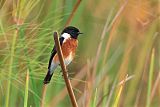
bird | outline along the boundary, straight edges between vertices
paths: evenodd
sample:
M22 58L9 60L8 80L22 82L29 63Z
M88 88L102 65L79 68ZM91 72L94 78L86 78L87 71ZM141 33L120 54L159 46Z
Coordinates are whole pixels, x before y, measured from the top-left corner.
M62 30L61 35L59 39L61 48L62 49L62 53L64 58L64 62L66 66L70 64L72 61L75 55L77 47L78 47L78 37L80 34L84 34L82 33L81 33L79 29L73 26L69 26L65 27L63 31ZM43 82L44 84L48 84L50 81L55 70L60 64L57 52L55 45L54 45L53 49L52 49L48 65L48 71L45 77Z

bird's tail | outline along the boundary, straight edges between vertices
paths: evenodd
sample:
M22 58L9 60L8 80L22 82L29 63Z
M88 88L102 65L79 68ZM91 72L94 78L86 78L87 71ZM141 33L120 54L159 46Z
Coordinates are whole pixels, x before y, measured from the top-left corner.
M45 78L44 79L43 83L46 84L48 84L50 81L52 77L53 73L51 74L50 74L49 70Z

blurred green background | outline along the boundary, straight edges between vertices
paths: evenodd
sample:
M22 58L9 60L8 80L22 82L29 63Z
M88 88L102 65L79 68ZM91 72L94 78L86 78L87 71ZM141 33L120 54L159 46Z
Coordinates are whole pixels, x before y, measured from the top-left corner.
M75 26L80 29L80 31L84 33L83 36L79 36L79 45L76 56L73 62L68 66L69 76L71 80L79 107L158 107L160 104L160 34L160 0L81 0L73 17L69 25ZM78 0L0 0L0 80L0 107L40 107L43 80L47 72L47 68L51 50L52 50L54 44L53 35L53 31L58 31L60 34L72 12L75 5ZM50 84L48 84L45 100L45 107L72 107L61 72L60 66L56 71Z

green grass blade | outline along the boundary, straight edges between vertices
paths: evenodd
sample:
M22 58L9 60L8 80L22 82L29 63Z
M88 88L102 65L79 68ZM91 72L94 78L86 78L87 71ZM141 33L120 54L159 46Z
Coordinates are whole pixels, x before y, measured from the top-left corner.
M14 58L15 48L16 41L17 35L17 30L15 30L14 33L13 37L11 50L10 63L8 77L7 86L7 90L5 102L5 107L9 107L9 103L10 93L11 82L12 68Z
M27 71L26 80L25 92L24 99L24 107L27 107L28 97L29 84L29 71Z
M122 83L120 86L120 87L117 92L116 97L114 101L114 103L112 107L118 107L118 102L119 104L120 97L122 93L123 87L124 89L125 82L128 76L128 74L127 74Z
M26 64L30 73L30 76L31 80L30 78L31 83L31 87L34 93L35 92L38 96L38 92L39 92L36 86L36 82L35 81L32 77L33 77L33 72L31 62L30 64L31 61L28 55L28 46L25 48L24 48L23 52L24 50L24 55L26 59ZM20 30L19 29L19 34L22 41L22 46L26 47L25 46L26 42L24 38L25 38L25 30L26 26L22 26ZM33 98L35 103L35 107L39 107L39 100L35 95Z
M117 95L115 101L113 105L113 107L118 107L118 103L120 98L121 92L122 94L123 85L121 85Z
M152 81L154 68L154 62L155 50L154 49L152 50L151 59L150 67L149 74L149 79L148 84L147 97L146 107L150 107L151 100L150 99L151 93Z
M95 94L93 103L93 107L96 107L97 98L98 96L98 91L96 87Z

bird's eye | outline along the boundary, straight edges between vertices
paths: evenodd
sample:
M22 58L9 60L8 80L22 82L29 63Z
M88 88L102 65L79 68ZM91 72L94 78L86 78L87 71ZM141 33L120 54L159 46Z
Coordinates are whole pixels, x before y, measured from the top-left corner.
M72 34L76 34L76 32L74 31L72 31Z

